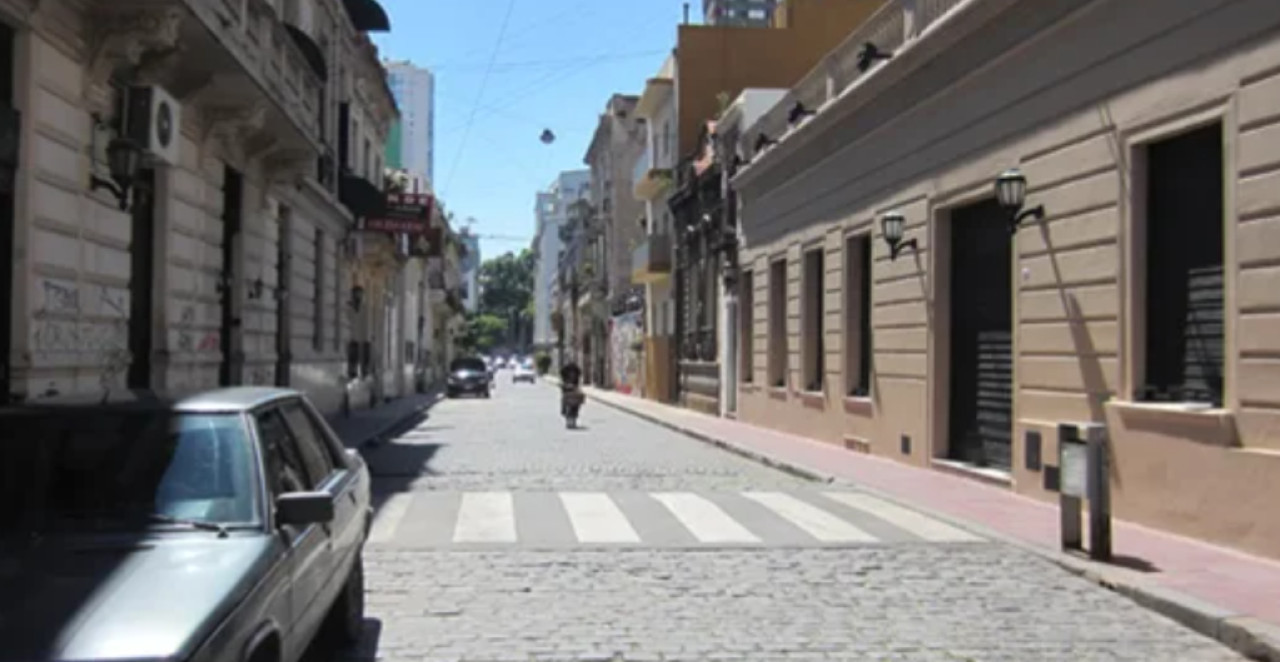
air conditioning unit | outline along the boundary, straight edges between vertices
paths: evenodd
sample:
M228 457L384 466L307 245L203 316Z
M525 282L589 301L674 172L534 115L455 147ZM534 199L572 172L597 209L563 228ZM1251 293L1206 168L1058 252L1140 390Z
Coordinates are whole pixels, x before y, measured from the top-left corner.
M167 164L178 164L179 156L181 117L181 106L173 96L158 86L131 87L128 94L126 134L156 161Z

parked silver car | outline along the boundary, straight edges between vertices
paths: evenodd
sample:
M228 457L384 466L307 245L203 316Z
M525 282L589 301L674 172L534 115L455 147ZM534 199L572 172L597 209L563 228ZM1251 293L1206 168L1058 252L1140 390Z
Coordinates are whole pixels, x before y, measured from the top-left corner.
M44 402L0 411L0 661L180 660L185 661L294 662L322 630L344 644L356 641L364 628L364 584L361 553L371 521L369 471L359 455L345 449L321 416L299 392L272 388L232 388L171 402L134 395L89 401Z

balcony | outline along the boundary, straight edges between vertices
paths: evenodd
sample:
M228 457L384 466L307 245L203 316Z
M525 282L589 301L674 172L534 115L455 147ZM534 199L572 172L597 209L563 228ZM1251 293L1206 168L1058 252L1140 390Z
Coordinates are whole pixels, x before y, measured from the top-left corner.
M669 187L672 181L672 172L670 168L658 168L652 167L652 152L647 152L638 159L633 172L633 194L638 200L649 201L654 199Z
M260 130L261 140L273 147L305 152L310 163L319 155L319 91L322 83L314 53L308 54L297 35L268 7L255 3L247 4L225 0L183 0L182 4L195 20L182 22L180 40L189 52L202 53L201 58L186 58L192 71L181 71L183 81L204 81L200 90L175 89L182 97L198 90L202 104L217 113L246 108L263 113L265 120Z
M672 269L672 246L670 234L664 233L658 234L649 234L633 252L633 261L632 282L638 284L650 284L660 282L670 277Z

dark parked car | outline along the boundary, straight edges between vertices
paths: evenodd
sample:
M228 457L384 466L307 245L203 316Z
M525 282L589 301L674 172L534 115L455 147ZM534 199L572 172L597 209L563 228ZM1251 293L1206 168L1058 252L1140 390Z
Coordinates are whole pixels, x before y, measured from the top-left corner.
M484 360L478 357L465 357L456 359L451 364L446 386L446 395L451 398L466 394L479 395L486 398L490 397L492 382L491 375Z
M364 581L361 552L371 520L369 471L359 455L345 449L319 414L298 391L271 388L231 388L170 402L135 394L85 400L44 401L0 410L0 651L0 661L136 660L294 662L321 631L346 644L359 639L364 623Z

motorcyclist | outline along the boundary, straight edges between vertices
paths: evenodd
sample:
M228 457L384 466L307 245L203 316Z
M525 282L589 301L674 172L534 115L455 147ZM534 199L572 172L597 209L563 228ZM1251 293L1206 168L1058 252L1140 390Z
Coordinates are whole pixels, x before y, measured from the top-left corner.
M582 369L573 361L571 360L562 367L560 372L562 396L561 401L562 415L566 417L567 426L571 428L576 427L577 411L581 405L584 398L581 389Z

